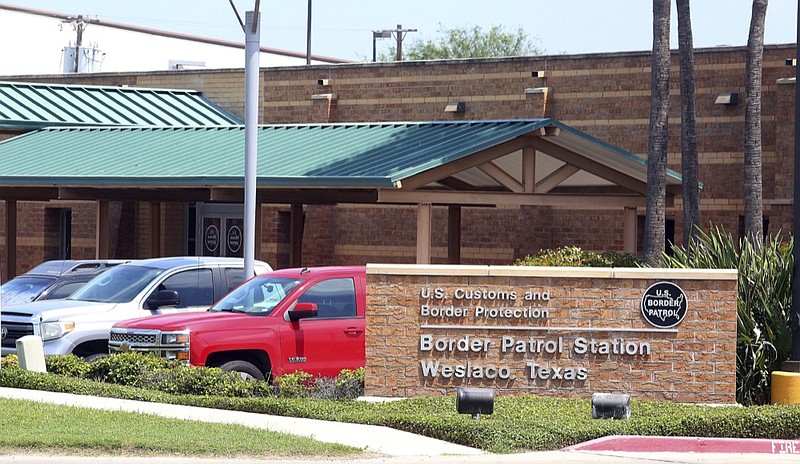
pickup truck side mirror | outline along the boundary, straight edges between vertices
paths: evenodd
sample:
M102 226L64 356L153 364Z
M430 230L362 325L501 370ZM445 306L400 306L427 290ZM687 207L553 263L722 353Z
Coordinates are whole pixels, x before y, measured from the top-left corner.
M318 317L318 308L315 303L305 302L296 303L293 309L288 311L289 321L299 321L300 319Z
M180 298L178 292L175 290L161 290L157 293L146 300L146 306L152 310L167 306L176 306L180 304Z

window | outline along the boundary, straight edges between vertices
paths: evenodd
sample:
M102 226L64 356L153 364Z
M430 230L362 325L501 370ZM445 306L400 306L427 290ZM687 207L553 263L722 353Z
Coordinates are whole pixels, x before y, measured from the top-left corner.
M57 287L51 289L43 299L61 299L65 298L69 296L77 290L84 286L87 282L69 282Z
M356 316L355 284L353 278L341 278L339 279L331 279L320 282L308 289L303 295L298 298L298 302L305 302L316 303L318 310L318 318L351 318Z
M244 277L244 268L224 268L223 272L226 279L226 293L228 292L246 280Z
M177 290L180 300L178 307L183 308L187 307L210 306L214 303L212 270L208 269L195 269L181 272L180 272L169 277L161 283L156 291L161 290Z

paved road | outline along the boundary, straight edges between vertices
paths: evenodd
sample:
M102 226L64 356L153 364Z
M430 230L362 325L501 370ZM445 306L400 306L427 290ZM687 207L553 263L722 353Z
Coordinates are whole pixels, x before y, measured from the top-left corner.
M352 458L254 459L211 459L168 457L104 456L100 457L23 455L0 456L0 464L259 464L274 463L285 464L315 462L354 462L364 464L399 464L422 463L438 464L545 463L577 464L598 463L640 464L653 463L800 463L800 454L778 454L790 452L800 453L800 441L743 440L737 441L630 437L590 442L567 450L506 455L487 454L475 449L384 427L323 421L163 404L8 388L0 388L0 397L37 401L91 408L139 412L169 417L220 423L229 423L312 437L320 441L340 443L366 449L365 457L356 460ZM734 450L738 452L701 452L705 451Z
M396 464L520 464L524 463L595 464L686 464L694 463L729 464L750 463L754 464L793 463L800 463L800 456L792 456L739 454L729 453L722 454L712 453L645 453L552 451L509 455L455 456L424 456L378 457L363 459L305 459L301 460L285 459L266 460L250 459L209 459L166 457L162 458L112 457L71 457L65 456L53 457L29 455L21 456L0 456L0 464L284 464L317 463Z

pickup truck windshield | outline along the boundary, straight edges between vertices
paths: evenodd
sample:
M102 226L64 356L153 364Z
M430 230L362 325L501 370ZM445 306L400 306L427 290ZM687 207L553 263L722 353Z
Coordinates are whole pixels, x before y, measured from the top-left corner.
M113 303L131 302L156 276L166 271L164 269L146 267L134 265L121 265L106 271L91 280L85 285L66 299L73 300Z
M209 310L215 312L225 311L242 312L254 315L267 315L296 287L303 281L299 279L281 278L264 276L253 278L224 297Z
M47 277L21 276L11 280L0 286L0 307L2 307L34 301L39 294L54 282L56 278Z

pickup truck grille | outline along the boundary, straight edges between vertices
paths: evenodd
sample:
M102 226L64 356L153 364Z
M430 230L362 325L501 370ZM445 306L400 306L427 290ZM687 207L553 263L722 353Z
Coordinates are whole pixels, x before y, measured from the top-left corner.
M115 342L127 342L131 344L156 344L158 339L158 334L127 333L111 332L110 337L110 341Z
M189 335L187 331L163 332L157 329L135 329L111 328L108 346L110 353L116 353L132 351L150 353L163 357L180 360L185 362L189 362Z
M33 323L10 322L4 321L1 323L2 327L2 332L5 334L2 338L2 347L16 348L16 340L24 336L34 334Z

